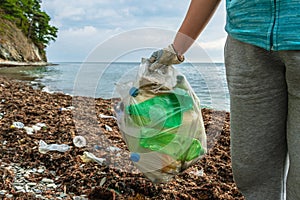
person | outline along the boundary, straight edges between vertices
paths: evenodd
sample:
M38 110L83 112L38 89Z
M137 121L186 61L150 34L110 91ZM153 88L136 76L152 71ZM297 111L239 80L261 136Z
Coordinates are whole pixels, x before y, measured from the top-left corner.
M300 4L298 0L258 0L254 1L244 0L226 0L227 19L225 29L228 33L224 51L226 74L230 98L231 146L232 167L234 180L238 188L247 200L276 200L285 198L282 194L286 193L286 200L300 200L300 194ZM176 35L172 45L154 52L152 56L153 62L169 65L179 63L184 60L184 54L205 27L219 4L221 0L191 0L188 11ZM285 170L289 171L286 179Z

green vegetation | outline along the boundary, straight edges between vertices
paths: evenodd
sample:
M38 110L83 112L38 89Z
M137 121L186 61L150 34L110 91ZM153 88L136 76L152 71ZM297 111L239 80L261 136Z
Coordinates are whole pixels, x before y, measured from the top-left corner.
M56 27L49 25L50 18L45 12L41 11L41 4L42 0L0 0L0 16L16 24L19 29L38 46L42 52L46 46L52 41L54 41L57 37L57 33L58 29Z

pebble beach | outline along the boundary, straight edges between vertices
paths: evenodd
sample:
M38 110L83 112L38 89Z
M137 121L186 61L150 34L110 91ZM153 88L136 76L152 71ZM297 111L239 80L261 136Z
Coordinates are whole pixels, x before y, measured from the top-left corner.
M0 76L0 199L16 199L20 200L51 199L95 200L134 199L141 200L146 199L165 200L174 199L202 199L243 200L244 198L238 190L233 180L230 155L230 113L206 108L202 108L202 113L208 140L208 153L186 170L175 176L173 180L167 183L154 184L141 173L129 159L129 151L118 128L114 113L114 105L119 99L107 99L83 97L74 97L60 93L51 94L33 88L26 83L6 78ZM63 152L57 151L41 151L41 142L48 144L67 145L67 150ZM74 138L79 135L83 135L88 139L89 145L81 147L74 144ZM97 155L98 160L92 159L87 152Z

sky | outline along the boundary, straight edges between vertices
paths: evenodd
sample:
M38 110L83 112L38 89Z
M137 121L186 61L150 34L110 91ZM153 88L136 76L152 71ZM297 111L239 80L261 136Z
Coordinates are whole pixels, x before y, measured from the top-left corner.
M122 61L129 61L138 62L141 57L147 57L155 50L165 47L173 41L174 37L182 22L189 6L190 0L157 0L153 1L145 0L69 0L65 1L59 0L44 0L42 3L42 10L46 12L51 18L50 24L55 26L59 29L56 41L49 44L46 50L47 56L49 62L69 62L100 61L110 62L115 60ZM223 0L215 14L190 50L185 55L186 59L192 62L206 62L210 60L214 62L223 62L223 49L226 38L226 32L224 31L225 21L225 6Z

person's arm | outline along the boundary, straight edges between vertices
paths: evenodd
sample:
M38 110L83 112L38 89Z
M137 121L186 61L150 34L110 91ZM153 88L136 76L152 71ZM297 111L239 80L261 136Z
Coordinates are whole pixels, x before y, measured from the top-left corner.
M173 44L173 46L178 55L182 55L186 52L196 39L207 24L218 6L220 2L220 0L192 0L189 7L188 11L182 24L175 37Z

